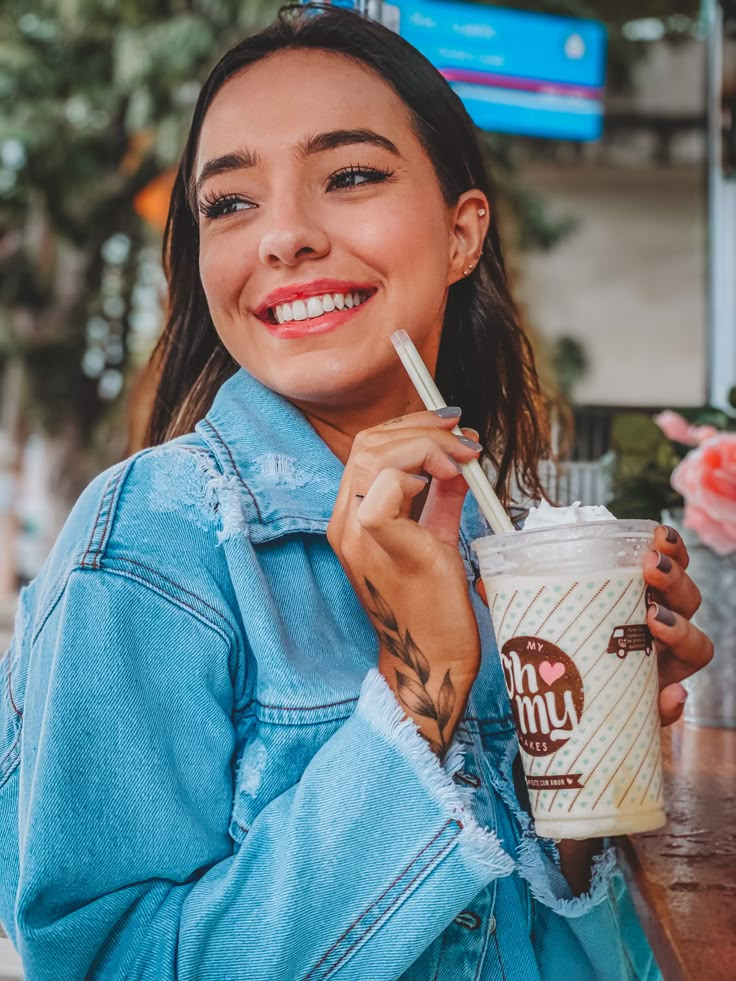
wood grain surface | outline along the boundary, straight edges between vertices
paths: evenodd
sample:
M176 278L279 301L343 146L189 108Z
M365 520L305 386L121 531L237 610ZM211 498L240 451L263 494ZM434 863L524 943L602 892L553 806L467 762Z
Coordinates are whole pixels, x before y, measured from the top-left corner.
M734 981L736 977L736 729L707 729L680 722L662 732L665 775L665 803L669 823L662 829L618 841L621 859L641 920L667 981Z

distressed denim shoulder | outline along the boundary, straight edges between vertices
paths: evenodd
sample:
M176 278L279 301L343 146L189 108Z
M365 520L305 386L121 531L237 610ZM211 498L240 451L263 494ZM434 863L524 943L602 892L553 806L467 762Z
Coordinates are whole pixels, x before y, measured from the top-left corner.
M453 748L441 765L403 714L376 667L377 637L325 536L343 468L298 410L240 370L221 389L194 433L127 459L93 481L78 502L40 575L22 594L14 639L0 666L0 919L19 950L29 979L274 980L338 978L342 981L458 981L659 978L610 849L597 861L589 894L573 898L560 872L555 846L535 836L518 778L517 747L489 618L473 587L478 572L469 543L487 530L472 501L464 509L460 547L482 638L483 664Z

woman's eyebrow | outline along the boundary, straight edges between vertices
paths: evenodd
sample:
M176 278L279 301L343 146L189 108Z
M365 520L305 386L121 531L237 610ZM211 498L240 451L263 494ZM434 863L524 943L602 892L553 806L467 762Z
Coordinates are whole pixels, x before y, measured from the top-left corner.
M384 149L396 156L402 156L394 143L388 138L368 129L342 129L320 133L310 137L298 146L298 150L304 157L344 146L359 144L370 144Z
M190 184L189 193L190 201L196 201L202 186L207 180L214 176L236 170L251 169L259 164L260 158L246 149L238 149L207 161L195 181Z

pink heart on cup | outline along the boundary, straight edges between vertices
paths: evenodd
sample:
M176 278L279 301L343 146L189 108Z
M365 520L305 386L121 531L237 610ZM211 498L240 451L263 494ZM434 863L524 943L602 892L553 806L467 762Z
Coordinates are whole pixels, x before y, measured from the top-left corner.
M565 665L560 662L551 663L547 659L539 665L539 673L542 679L550 686L565 673Z

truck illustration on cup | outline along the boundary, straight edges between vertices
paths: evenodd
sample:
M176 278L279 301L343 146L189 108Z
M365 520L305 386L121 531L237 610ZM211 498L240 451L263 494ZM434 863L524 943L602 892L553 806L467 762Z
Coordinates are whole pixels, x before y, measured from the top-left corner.
M629 624L614 627L607 648L607 653L615 653L620 658L625 658L630 651L643 651L648 657L653 651L653 639L646 624Z

